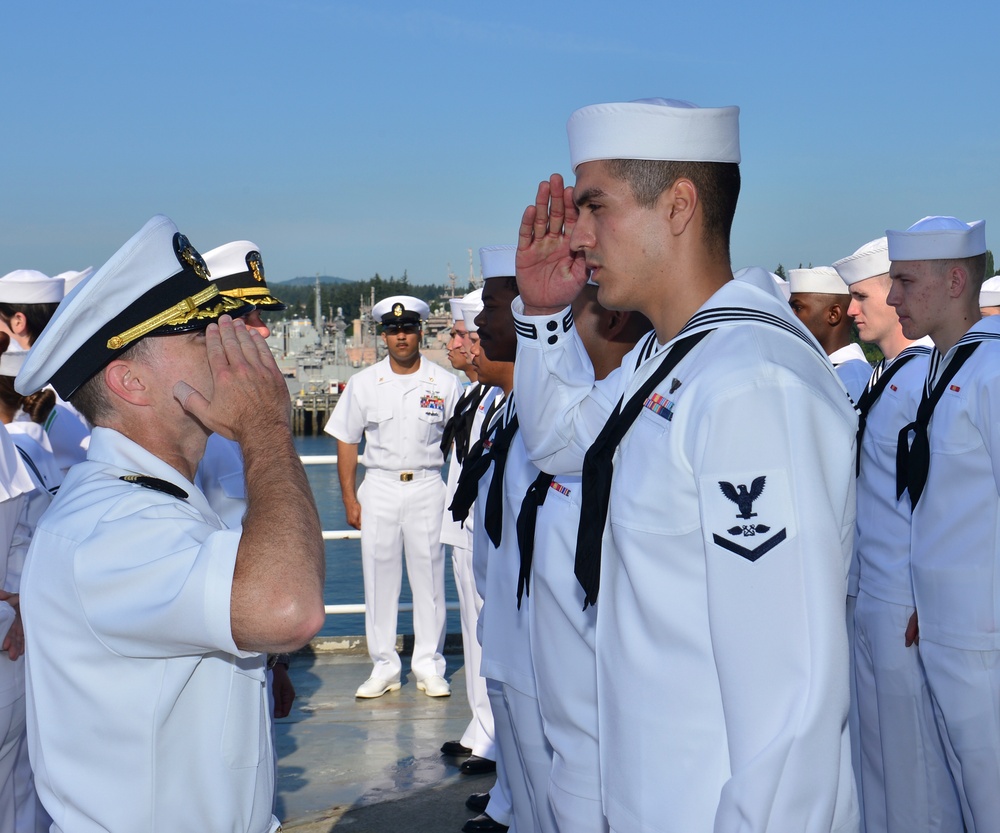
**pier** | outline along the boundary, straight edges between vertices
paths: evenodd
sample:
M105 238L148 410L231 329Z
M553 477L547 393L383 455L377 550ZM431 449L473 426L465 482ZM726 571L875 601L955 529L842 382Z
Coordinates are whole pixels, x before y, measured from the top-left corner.
M315 436L320 435L339 398L339 393L317 392L300 392L291 394L293 435L302 436Z

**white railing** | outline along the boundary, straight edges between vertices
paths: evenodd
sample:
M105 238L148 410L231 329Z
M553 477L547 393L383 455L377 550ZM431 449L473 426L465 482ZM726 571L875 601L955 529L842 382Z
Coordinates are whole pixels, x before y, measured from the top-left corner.
M364 614L366 610L365 603L353 604L325 605L325 611L327 615L336 614ZM324 541L349 540L360 540L360 531L352 529L343 530L323 530L322 535ZM335 465L337 461L337 455L304 455L299 457L304 465ZM397 609L401 612L413 612L413 603L400 603ZM446 602L446 610L459 610L459 602ZM359 456L359 465L364 465L363 456Z

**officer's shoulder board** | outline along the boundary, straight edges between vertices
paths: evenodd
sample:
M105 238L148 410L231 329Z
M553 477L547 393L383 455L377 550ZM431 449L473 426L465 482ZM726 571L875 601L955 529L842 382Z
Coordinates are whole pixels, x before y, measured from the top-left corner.
M174 484L161 479L146 475L123 475L119 479L126 482L146 488L161 492L180 499L185 500L188 498L188 493Z

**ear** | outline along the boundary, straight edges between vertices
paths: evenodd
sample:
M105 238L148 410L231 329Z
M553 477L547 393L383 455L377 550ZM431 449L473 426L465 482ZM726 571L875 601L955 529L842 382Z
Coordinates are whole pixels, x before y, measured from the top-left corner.
M664 213L670 229L675 236L679 236L687 227L694 217L699 204L699 197L696 187L692 181L683 177L676 180L672 186L659 197L657 205Z
M627 311L615 310L607 310L602 310L603 322L602 322L606 340L613 341L620 336L628 321L631 314Z
M27 319L23 312L18 311L10 318L9 327L14 334L18 336L24 336L27 330Z
M949 297L958 298L963 294L969 282L968 274L965 268L961 265L956 264L949 268L946 275L947 285Z
M145 373L147 369L138 364L123 360L114 360L104 369L104 379L109 391L130 404L144 406L148 404L150 397L150 391L145 381Z
M834 303L829 306L827 310L827 320L830 326L835 327L844 319L844 310L839 303Z

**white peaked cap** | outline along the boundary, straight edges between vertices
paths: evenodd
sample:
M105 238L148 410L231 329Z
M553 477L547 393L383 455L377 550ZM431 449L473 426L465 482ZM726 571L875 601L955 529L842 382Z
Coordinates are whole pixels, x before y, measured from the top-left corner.
M430 312L428 304L422 300L412 296L400 295L394 295L381 300L372 308L372 317L383 324L391 322L392 318L404 318L410 321L417 319L421 321L426 319Z
M792 269L788 270L790 294L807 293L848 295L849 291L844 281L833 267L823 266L800 269Z
M981 220L967 223L950 216L929 216L920 220L905 231L887 230L889 260L894 261L911 261L956 259L970 257L982 254L986 252L985 222Z
M0 278L0 303L16 304L59 303L64 296L65 282L60 278L52 278L39 271L23 269L13 271Z
M1000 306L1000 275L987 278L983 283L979 295L979 307L985 307Z
M852 254L833 263L833 267L848 286L889 272L890 262L888 254L888 243L886 237L882 237L865 244Z
M476 289L464 296L463 301L463 315L466 327L469 332L478 332L478 327L473 320L484 307L482 299L482 289Z
M515 277L516 273L515 267L516 245L498 245L480 248L479 252L482 275L484 280L497 277Z
M64 280L64 296L67 295L95 271L93 266L89 266L82 271L66 271L53 277Z
M51 383L61 397L67 400L79 387L130 346L145 336L202 330L225 313L236 318L253 309L248 304L222 296L211 282L203 259L169 218L157 214L118 250L115 255L61 303L31 349L14 385L19 392L28 395Z
M741 159L739 140L739 108L734 106L714 108L703 108L686 101L652 98L627 102L596 104L579 109L570 116L567 125L570 149L571 164L574 170L581 164L595 160L619 159L661 160L666 161L739 163Z

